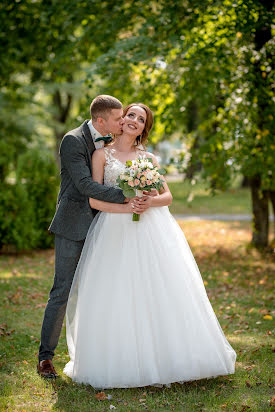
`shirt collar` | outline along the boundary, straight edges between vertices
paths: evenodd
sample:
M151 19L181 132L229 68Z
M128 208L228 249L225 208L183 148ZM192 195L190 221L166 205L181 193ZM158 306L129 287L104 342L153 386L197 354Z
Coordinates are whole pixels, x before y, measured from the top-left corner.
M100 137L102 137L102 135L97 131L93 125L91 120L89 120L87 124L90 130L93 140L94 142L95 140L96 139Z

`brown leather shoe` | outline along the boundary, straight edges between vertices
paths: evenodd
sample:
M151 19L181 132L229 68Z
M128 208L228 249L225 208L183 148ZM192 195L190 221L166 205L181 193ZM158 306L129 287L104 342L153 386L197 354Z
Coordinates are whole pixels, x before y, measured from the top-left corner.
M42 376L44 378L48 378L50 379L55 378L58 376L54 368L53 364L51 360L43 360L37 363L37 371L41 377Z

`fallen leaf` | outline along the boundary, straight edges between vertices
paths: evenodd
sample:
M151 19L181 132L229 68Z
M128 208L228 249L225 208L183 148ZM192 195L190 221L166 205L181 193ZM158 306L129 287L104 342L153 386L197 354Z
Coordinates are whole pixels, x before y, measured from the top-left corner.
M246 386L250 388L251 387L253 386L251 384L248 380L244 383L246 383Z
M46 307L46 303L39 303L41 304L37 304L35 307L35 308L39 308Z
M107 398L106 394L104 392L100 392L95 395L95 396L97 400L106 400Z
M262 317L264 318L262 319L268 320L272 320L273 319L271 315L266 315Z
M268 314L268 310L264 308L265 309L259 309L258 312L264 314Z
M8 327L6 323L4 323L0 325L0 336L8 336L12 334L14 332L16 331L14 329L10 330L7 330Z
M253 365L245 366L244 369L247 370L251 370L256 366L254 363Z

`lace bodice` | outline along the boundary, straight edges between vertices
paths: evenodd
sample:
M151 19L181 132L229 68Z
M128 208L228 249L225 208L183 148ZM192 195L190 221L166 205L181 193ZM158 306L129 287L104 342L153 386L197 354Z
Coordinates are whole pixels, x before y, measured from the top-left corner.
M125 166L120 160L115 157L114 158L115 149L114 149L110 147L105 147L104 149L106 162L104 168L104 185L107 186L118 187L118 186L116 182L117 178L123 170L124 170Z
M121 162L115 155L116 150L113 148L109 146L105 147L104 148L106 162L104 168L104 184L105 186L118 187L118 185L116 181L118 176L120 175L125 168L125 163ZM137 156L145 152L141 150L137 150Z

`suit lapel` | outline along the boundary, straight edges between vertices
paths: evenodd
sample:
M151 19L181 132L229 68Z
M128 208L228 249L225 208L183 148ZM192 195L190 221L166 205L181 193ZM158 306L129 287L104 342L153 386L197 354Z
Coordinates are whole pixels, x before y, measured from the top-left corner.
M85 120L83 124L82 125L82 134L87 146L91 156L95 149L95 147L92 136L90 132L90 130L88 124L87 125L88 121L89 120Z

